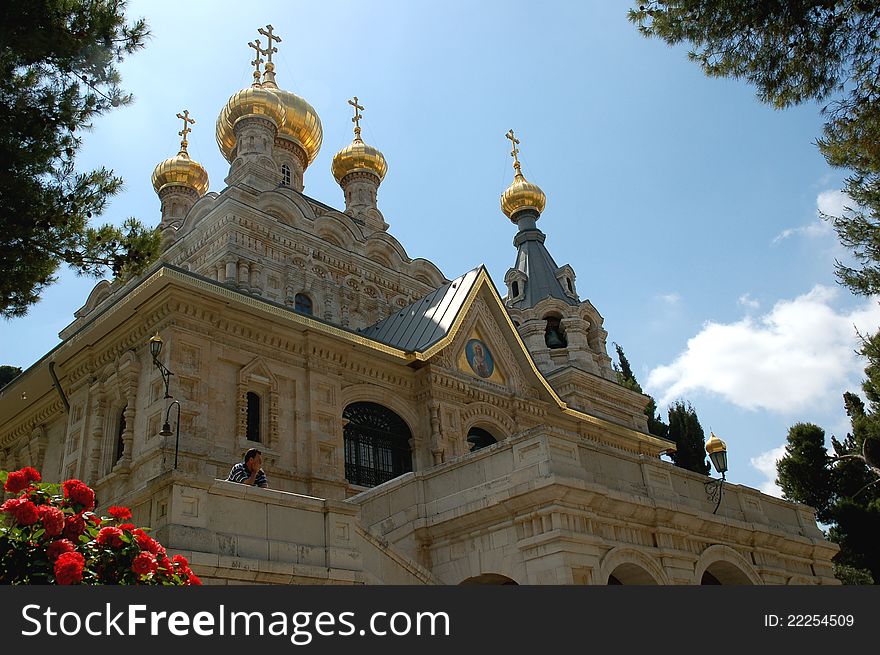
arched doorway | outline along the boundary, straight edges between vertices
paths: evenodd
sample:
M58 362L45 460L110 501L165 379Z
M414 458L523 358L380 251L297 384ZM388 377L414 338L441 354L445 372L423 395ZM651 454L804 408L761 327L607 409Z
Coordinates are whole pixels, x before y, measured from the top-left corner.
M607 585L657 585L658 583L652 575L647 570L636 564L632 563L623 563L614 568L608 578Z
M504 575L492 573L487 573L468 578L459 583L461 585L519 585L516 581Z
M348 405L343 412L343 418L347 420L344 429L345 465L345 476L349 483L366 487L372 487L399 476L412 470L412 455L410 445L411 433L409 428L402 418L391 410L379 404L370 402L356 402Z
M703 573L701 577L700 585L753 585L752 580L739 568L735 564L725 561L716 561L709 565Z
M474 426L470 428L466 440L471 445L470 452L474 452L478 450L497 443L497 439L488 431L482 428Z

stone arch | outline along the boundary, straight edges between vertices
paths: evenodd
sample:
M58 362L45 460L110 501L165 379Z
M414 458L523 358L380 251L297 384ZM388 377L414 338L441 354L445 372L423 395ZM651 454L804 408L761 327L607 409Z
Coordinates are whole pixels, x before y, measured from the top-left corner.
M184 217L178 228L177 236L180 236L191 231L200 222L213 210L217 202L219 194L215 192L210 192L198 199Z
M374 232L366 239L366 254L368 258L373 259L379 256L383 265L394 268L395 258L402 263L408 263L411 261L402 245L393 237L385 232Z
M751 563L737 551L727 546L715 544L704 550L695 566L694 584L703 584L704 574L708 574L716 579L721 585L759 585L764 583Z
M439 287L445 280L445 278L440 270L431 262L423 258L417 258L412 261L411 268L411 275L416 279L433 288Z
M342 414L345 479L352 485L371 487L379 485L413 471L413 437L411 429L403 418L384 403L377 403L370 401L355 401L344 406Z
M595 584L609 584L612 575L618 580L617 584L646 585L668 585L669 581L661 565L652 557L641 551L630 547L621 546L612 549L603 557L598 570L598 574L594 580Z
M509 414L493 405L483 402L476 402L466 406L461 416L462 438L464 438L473 427L480 427L487 430L500 441L516 433L517 429L516 423Z
M494 573L485 573L479 575L470 577L463 580L458 585L520 585L515 580L505 575Z
M342 389L340 404L343 409L353 402L372 402L387 407L400 416L407 425L413 437L420 432L419 428L422 424L422 417L411 409L407 403L403 402L394 394L375 384L358 384Z
M315 219L314 228L315 234L320 238L335 246L343 248L349 248L355 243L364 239L359 230L348 216L334 212L325 214Z
M312 221L316 219L315 209L302 196L294 192L289 188L282 188L263 192L257 196L256 206L263 212L276 216L281 223L304 229L306 225L303 220ZM271 168L276 167L272 161Z
M94 286L82 308L75 313L76 317L84 316L90 312L100 304L104 300L112 294L111 283L107 280L102 280Z

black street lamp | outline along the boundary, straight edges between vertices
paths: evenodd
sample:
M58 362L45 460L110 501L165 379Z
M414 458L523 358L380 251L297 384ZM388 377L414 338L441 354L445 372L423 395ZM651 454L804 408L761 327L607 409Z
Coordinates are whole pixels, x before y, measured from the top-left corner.
M705 446L706 451L714 468L722 477L718 479L709 479L705 485L707 495L711 501L716 501L713 514L717 513L721 501L725 479L725 475L728 469L726 444L710 431L710 437Z
M157 332L149 341L149 346L154 365L157 367L162 377L165 389L164 400L173 399L166 409L166 414L164 423L159 435L163 437L170 437L172 433L170 425L170 413L172 408L176 406L177 410L176 419L176 434L175 447L174 468L176 471L178 465L180 422L180 404L169 392L169 386L170 378L173 374L159 359L163 345L163 341Z

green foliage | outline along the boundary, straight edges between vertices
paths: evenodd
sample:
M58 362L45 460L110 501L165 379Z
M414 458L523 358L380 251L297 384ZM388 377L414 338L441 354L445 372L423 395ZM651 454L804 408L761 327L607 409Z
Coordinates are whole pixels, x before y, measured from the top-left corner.
M0 368L0 390L19 375L23 370L19 367L3 365Z
M676 452L671 456L675 465L707 476L710 471L710 467L705 449L705 436L695 410L691 404L681 401L677 401L668 409L668 438L676 443Z
M875 582L869 571L834 562L834 571L835 577L845 585L870 585Z
M619 365L614 363L613 367L617 375L618 384L633 391L640 393L644 393L640 385L637 381L632 371L631 366L621 346L615 342L614 346L618 357ZM648 394L649 400L645 408L644 412L647 417L648 430L650 434L666 439L668 438L668 427L662 420L658 412L655 399Z
M822 428L813 424L799 423L789 429L785 454L777 464L778 477L777 482L782 489L786 498L812 506L816 509L819 520L826 524L830 519L829 509L832 503L832 495L831 480L827 470L830 460L825 445L825 433Z
M841 216L828 216L843 244L852 250L857 263L856 268L837 263L838 279L858 295L880 293L880 83L880 48L877 41L880 28L880 3L876 0L767 0L760 2L738 2L734 0L652 0L629 11L629 18L645 36L656 36L671 44L687 42L693 46L688 57L699 64L708 76L743 78L755 85L759 99L779 109L811 100L829 101L823 110L827 120L817 144L830 165L851 170L843 189L854 202Z
M0 314L8 318L25 314L47 285L53 283L58 266L65 262L82 274L100 277L108 266L116 276L124 276L141 271L158 255L159 232L144 227L136 219L128 219L121 229L110 225L89 226L89 219L102 213L110 197L119 191L123 181L104 168L79 173L74 165L83 130L91 128L91 121L112 108L130 103L133 97L122 92L116 64L142 47L148 32L143 19L126 25L125 2L114 0L9 0L0 4L0 143L0 160L4 165L0 180L0 264L4 273L0 280Z

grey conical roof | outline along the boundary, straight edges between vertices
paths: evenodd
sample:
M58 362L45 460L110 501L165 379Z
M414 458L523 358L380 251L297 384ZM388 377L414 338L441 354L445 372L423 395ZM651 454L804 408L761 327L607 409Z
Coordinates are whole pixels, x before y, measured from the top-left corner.
M519 309L531 308L547 297L557 298L571 305L578 305L577 301L567 294L557 276L558 267L544 244L546 235L535 226L535 216L523 216L518 220L519 230L514 240L514 245L518 248L515 268L525 274L526 278L522 295L508 304Z

